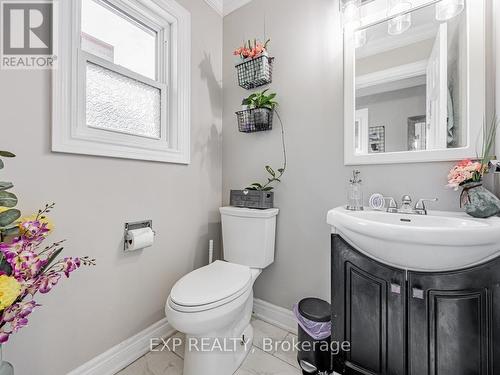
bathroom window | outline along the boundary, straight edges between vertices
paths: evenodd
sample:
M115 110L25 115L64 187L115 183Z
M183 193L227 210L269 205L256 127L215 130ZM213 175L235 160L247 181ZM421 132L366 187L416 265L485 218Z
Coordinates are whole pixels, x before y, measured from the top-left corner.
M54 75L53 100L53 151L180 163L189 163L190 95L190 14L173 0L165 0L159 5L148 0L76 0L60 3L61 13L58 22L60 32L57 36L59 41L58 65Z

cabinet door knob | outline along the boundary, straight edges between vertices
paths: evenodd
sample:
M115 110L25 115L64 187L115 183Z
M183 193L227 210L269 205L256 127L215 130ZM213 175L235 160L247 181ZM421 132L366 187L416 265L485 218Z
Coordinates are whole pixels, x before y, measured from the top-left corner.
M401 294L401 287L400 285L395 283L391 283L391 292L395 294Z
M412 288L412 294L413 298L418 299L424 299L424 291L422 289L416 288Z

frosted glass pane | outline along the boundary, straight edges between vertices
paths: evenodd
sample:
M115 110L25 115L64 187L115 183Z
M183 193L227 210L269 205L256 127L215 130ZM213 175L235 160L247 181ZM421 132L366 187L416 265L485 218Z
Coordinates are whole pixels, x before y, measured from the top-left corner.
M155 31L150 29L117 10L98 0L82 0L81 32L81 45L82 49L115 64L120 65L128 69L152 79L156 79L156 41L157 35Z
M87 74L86 97L86 121L88 126L153 138L161 138L161 93L159 89L148 85L92 63L88 62L86 70Z

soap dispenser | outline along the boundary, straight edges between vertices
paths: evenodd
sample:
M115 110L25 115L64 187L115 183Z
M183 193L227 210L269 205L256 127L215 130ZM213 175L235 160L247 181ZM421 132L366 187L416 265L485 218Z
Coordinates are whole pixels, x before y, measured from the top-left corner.
M347 205L346 209L353 211L363 211L363 195L360 176L360 170L353 170L353 176L351 180L350 178L348 189L348 198Z

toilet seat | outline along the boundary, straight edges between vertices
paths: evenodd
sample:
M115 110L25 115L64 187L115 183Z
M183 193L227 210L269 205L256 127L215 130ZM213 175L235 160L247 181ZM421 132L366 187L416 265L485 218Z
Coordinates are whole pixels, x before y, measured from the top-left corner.
M198 312L213 309L228 303L252 289L252 276L251 269L246 266L221 261L217 261L209 265L196 270L183 277L176 283L172 289L169 300L170 306L175 310L182 312Z

